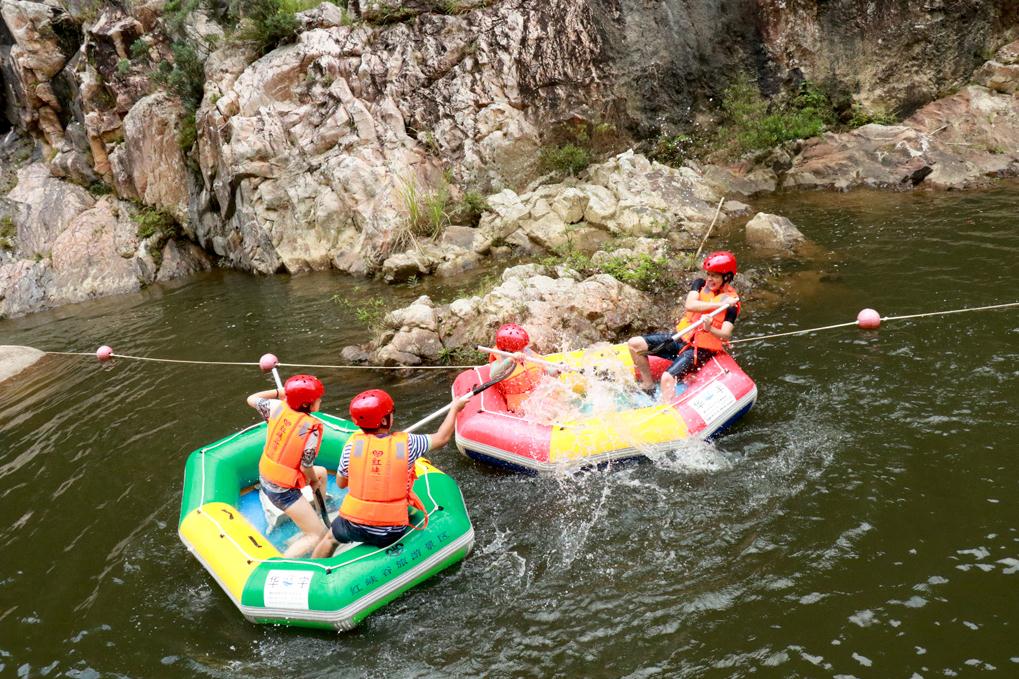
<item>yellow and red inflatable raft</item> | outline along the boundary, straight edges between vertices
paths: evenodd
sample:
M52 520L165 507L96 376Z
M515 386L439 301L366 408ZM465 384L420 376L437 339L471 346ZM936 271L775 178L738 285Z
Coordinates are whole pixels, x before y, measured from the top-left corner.
M534 473L550 473L564 468L593 465L673 449L684 439L707 439L721 432L749 411L756 399L757 389L753 381L727 353L719 353L704 363L677 387L676 396L667 403L624 407L616 411L543 423L509 410L498 388L487 389L458 415L455 439L458 449L469 458L513 470ZM597 350L582 350L545 356L545 360L580 368L607 361L623 364L629 372L633 370L632 360L625 343ZM489 366L483 366L459 373L452 388L454 396L462 395L489 379ZM652 373L656 382L671 361L650 356Z

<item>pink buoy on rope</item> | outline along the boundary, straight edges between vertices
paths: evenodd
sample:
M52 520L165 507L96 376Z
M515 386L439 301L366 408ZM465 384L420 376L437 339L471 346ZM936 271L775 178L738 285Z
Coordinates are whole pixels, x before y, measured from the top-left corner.
M260 369L264 372L268 372L274 369L278 364L278 359L274 354L266 353L260 358L259 363Z
M113 350L110 346L102 345L97 349L96 354L97 359L102 363L109 361L113 356Z
M865 329L875 329L879 328L881 322L881 318L879 314L876 310L869 308L865 308L858 313L857 320L858 327Z

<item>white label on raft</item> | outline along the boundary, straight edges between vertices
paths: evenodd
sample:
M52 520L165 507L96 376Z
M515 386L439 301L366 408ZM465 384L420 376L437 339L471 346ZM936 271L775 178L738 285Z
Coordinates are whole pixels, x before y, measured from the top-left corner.
M709 426L736 403L735 397L725 385L717 381L708 385L699 393L686 402L704 421Z
M266 578L264 588L264 605L268 608L278 608L294 610L309 610L308 598L313 572L305 571L271 570Z

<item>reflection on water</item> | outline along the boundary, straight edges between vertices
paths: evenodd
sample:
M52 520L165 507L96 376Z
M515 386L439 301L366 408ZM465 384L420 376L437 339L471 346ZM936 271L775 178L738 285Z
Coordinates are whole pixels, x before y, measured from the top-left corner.
M432 459L460 483L478 533L473 556L375 614L359 630L340 636L250 625L175 536L184 460L191 450L254 422L243 396L269 384L257 369L120 362L109 369L85 359L50 356L0 389L0 550L0 675L413 676L708 676L953 675L992 668L1013 674L1019 663L1013 626L1019 551L1014 382L1019 373L1019 313L1007 310L891 323L872 333L852 328L736 346L736 358L761 389L756 408L717 444L689 442L651 459L545 479L505 474L441 450ZM810 261L752 263L776 267L775 292L745 304L737 338L848 321L865 305L889 316L1015 300L1019 237L1014 226L1014 187L973 194L799 194L758 206L790 217L823 253ZM0 342L84 352L106 342L122 353L224 361L251 360L270 350L286 362L336 363L342 346L364 340L364 330L344 300L384 293L395 306L428 288L386 288L329 275L260 278L215 271L192 281L0 323ZM454 373L323 372L327 410L343 413L352 393L377 385L393 392L405 425L445 404ZM585 386L596 408L620 398L609 382ZM741 261L754 259L735 243Z

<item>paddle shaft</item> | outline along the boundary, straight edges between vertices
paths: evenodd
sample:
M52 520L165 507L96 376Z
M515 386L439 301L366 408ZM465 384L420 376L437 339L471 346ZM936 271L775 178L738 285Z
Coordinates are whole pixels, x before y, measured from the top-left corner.
M672 341L677 342L687 334L696 330L701 324L704 318L712 318L722 312L729 308L732 305L727 303L713 311L702 316L697 323L692 324L683 330L676 333L671 337ZM652 348L648 349L647 353L653 354L664 346L664 342Z
M422 426L436 419L447 412L452 408L453 403L451 402L440 409L415 423L409 427L402 430L407 433L411 433ZM471 397L479 394L490 387L506 378L510 372L499 376L477 386L471 390Z
M559 363L551 362L543 359L527 356L525 353L523 360L541 365L561 371L571 371L576 372L581 369ZM480 351L485 351L499 356L508 357L515 357L514 352L508 352L493 348L486 347L478 345L477 348Z

